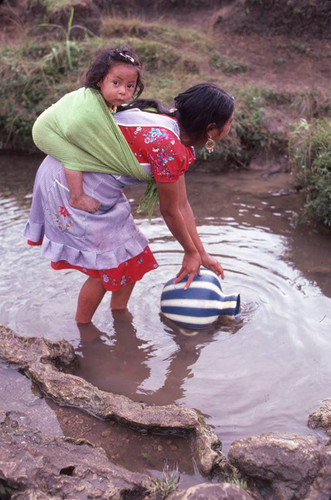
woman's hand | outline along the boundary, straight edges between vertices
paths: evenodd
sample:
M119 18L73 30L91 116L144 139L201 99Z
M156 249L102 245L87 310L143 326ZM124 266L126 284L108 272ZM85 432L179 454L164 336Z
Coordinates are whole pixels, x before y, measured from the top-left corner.
M188 279L185 285L184 290L188 289L194 278L195 274L201 274L200 270L201 260L200 254L196 251L197 252L186 252L185 251L181 269L176 276L175 284L179 282L184 279L188 275L189 275Z
M223 269L221 265L216 258L206 253L202 256L201 260L201 264L206 268L209 269L215 273L223 279L224 279L224 273Z

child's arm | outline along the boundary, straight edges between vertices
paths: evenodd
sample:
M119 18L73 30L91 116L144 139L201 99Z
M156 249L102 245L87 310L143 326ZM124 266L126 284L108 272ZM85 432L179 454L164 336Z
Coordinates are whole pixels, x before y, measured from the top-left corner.
M96 212L100 206L99 202L93 198L88 196L84 193L83 186L83 172L69 169L65 167L65 175L67 183L70 193L70 197L69 202L72 207L92 213Z

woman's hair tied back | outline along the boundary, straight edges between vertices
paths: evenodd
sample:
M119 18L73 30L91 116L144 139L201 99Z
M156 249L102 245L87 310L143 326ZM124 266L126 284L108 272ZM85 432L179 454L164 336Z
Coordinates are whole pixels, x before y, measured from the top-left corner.
M208 125L214 123L220 129L222 129L234 113L234 97L221 87L214 83L200 83L179 94L175 99L175 105L177 109L177 115L182 126L186 132L194 137L203 136L206 132Z

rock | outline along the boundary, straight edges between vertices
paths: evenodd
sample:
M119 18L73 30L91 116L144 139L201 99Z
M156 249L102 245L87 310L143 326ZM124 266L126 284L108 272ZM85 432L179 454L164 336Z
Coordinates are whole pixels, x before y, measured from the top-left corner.
M322 461L322 466L318 474L310 488L304 500L330 500L331 496L331 449L328 447L326 447L326 452L325 456Z
M62 366L68 367L75 359L74 350L70 343L64 340L53 342L43 338L26 338L15 335L11 330L0 326L0 358L14 365L22 372L35 382L42 391L56 402L62 405L69 405L85 411L99 418L113 420L137 428L157 432L183 432L192 437L195 451L195 458L201 474L205 476L216 474L223 479L232 479L236 472L221 452L221 442L203 420L197 411L173 405L159 406L148 406L137 403L124 396L102 391L81 378L60 370Z
M305 436L276 433L270 433L238 440L231 444L228 456L231 463L237 467L246 477L261 480L269 484L275 498L280 500L303 499L311 485L318 477L327 461L328 452L326 447L314 436Z
M169 496L168 495L167 500L248 500L253 498L245 490L234 484L226 483L221 483L219 484L201 484L188 488L187 490L177 491Z
M144 474L134 473L110 463L104 451L100 448L95 448L87 442L79 442L61 437L50 437L28 427L21 427L18 422L11 420L9 413L6 419L0 426L0 446L1 450L0 465L0 472L1 486L8 489L6 493L11 495L10 498L29 500L43 500L47 498L71 498L76 500L121 498L127 495L137 498L142 498L150 485L150 477Z
M331 429L331 399L327 399L323 401L324 404L316 411L309 416L308 421L308 426L313 429L320 427L326 429Z
M16 493L11 496L11 500L54 500L60 497L55 497L53 496L51 497L43 492L38 490L24 490L26 491Z

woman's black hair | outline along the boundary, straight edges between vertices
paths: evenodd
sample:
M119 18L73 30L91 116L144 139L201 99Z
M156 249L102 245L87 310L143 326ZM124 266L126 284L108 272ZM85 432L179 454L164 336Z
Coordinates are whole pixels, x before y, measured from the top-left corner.
M190 88L177 96L174 100L176 108L175 110L169 110L156 100L142 99L135 100L128 106L123 107L122 110L136 107L146 111L151 110L163 114L176 117L179 123L186 133L194 140L206 137L208 125L214 123L217 128L221 130L225 125L234 112L234 98L226 91L221 87L213 83L201 83Z
M138 98L141 94L144 88L141 74L142 70L142 65L137 55L127 48L105 48L98 53L90 65L86 75L84 86L87 88L93 88L99 90L98 84L104 79L113 66L119 63L124 63L133 66L137 69L137 82L133 97Z
M234 112L234 97L217 84L211 83L204 83L193 86L184 92L179 94L175 99L176 110L175 115L182 127L189 136L195 139L206 135L208 125L214 123L218 129L222 129Z

